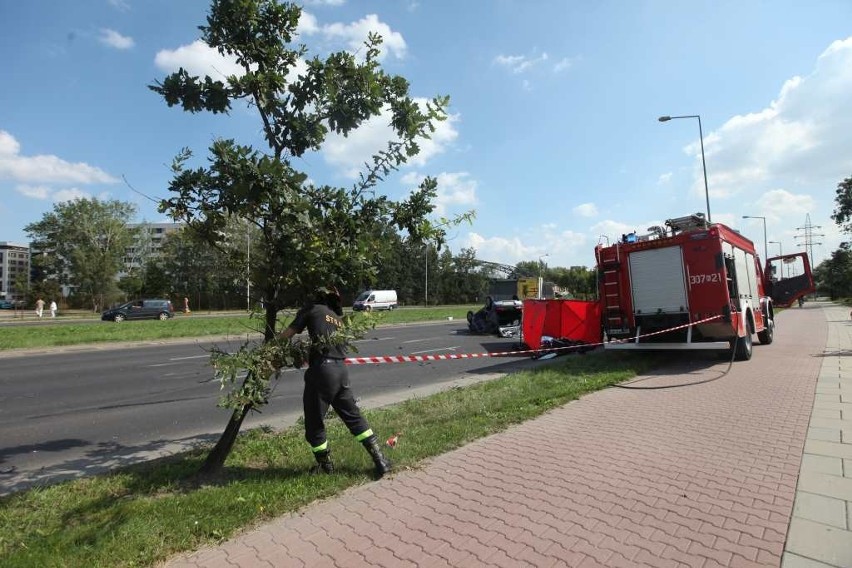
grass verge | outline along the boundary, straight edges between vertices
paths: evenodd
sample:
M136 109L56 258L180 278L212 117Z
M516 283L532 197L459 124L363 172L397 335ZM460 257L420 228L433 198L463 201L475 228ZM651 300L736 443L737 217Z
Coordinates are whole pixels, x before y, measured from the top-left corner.
M68 323L41 322L31 325L10 325L0 327L0 350L38 348L110 342L134 342L193 337L227 336L242 337L256 337L263 326L262 318L244 316L185 316L180 314L167 321L152 320L123 322L119 324L110 322ZM466 314L471 306L449 306L430 308L409 308L380 313L381 324L411 323L444 320L451 316L456 320L466 321ZM281 326L292 320L294 313L281 312Z
M148 566L178 553L227 539L241 529L300 508L317 499L332 496L353 485L368 482L371 465L369 458L336 418L329 421L329 440L339 472L332 476L307 476L312 460L305 443L301 424L281 432L260 428L241 435L222 473L216 479L198 479L194 474L206 454L204 449L112 473L32 490L0 499L0 565L7 567L52 566ZM397 469L416 467L424 460L529 419L588 393L620 382L659 364L660 359L648 354L608 353L566 357L543 367L461 389L456 389L365 413L373 428L383 438L400 431L399 444L388 452Z

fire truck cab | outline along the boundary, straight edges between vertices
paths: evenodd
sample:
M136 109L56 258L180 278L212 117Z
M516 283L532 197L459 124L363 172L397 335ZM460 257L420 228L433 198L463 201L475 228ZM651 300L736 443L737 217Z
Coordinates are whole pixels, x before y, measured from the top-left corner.
M599 276L598 280L604 345L605 349L648 349L657 350L690 349L726 350L739 360L749 360L752 354L753 334L763 344L772 343L774 331L773 303L766 290L760 260L751 241L723 224L707 224L703 213L666 220L664 227L651 227L645 235L627 234L614 244L598 245L595 250Z

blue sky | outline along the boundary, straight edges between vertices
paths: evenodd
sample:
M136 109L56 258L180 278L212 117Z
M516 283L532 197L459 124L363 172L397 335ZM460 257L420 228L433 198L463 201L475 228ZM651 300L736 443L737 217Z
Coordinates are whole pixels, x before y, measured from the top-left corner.
M836 185L852 172L852 1L601 1L316 0L305 3L299 38L317 54L357 47L371 29L384 35L383 66L409 79L413 97L451 96L450 116L420 156L380 188L391 197L402 197L426 174L440 179L439 210L444 216L475 209L475 222L451 231L450 249L474 246L480 259L511 264L544 256L549 266L594 265L593 248L604 235L612 238L706 208L697 119L657 122L659 115L701 115L712 219L743 231L763 250L763 222L742 215L765 216L769 241L778 241L785 253L801 249L807 215L814 227L816 262L824 260L844 238L830 219ZM196 42L210 4L204 1L142 0L0 0L0 241L27 242L24 227L52 209L54 202L85 196L130 201L138 205L138 221L163 221L151 199L166 198L171 158L185 145L202 157L215 137L234 137L243 143L262 144L258 121L247 109L235 107L230 116L190 115L169 107L145 87L181 66L217 77L234 65ZM359 165L386 141L386 126L378 119L356 136L332 139L324 150L296 163L317 182L349 186ZM779 245L769 244L770 255L777 254Z

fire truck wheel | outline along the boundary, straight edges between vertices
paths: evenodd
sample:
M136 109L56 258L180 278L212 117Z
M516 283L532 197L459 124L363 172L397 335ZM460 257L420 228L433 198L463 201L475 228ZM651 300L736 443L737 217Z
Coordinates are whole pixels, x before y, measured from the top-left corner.
M762 345L768 345L772 343L774 338L774 320L770 319L767 323L767 325L764 331L758 333L758 339Z
M738 361L746 361L752 358L753 343L750 329L748 329L745 335L735 340L735 359Z

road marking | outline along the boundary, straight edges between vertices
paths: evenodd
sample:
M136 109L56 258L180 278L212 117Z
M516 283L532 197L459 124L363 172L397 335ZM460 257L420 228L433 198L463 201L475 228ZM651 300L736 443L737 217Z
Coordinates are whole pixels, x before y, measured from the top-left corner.
M175 357L169 358L169 362L157 364L152 364L146 366L148 367L161 367L180 364L184 361L188 360L206 358L210 357L209 353L205 355L201 355L181 357Z
M437 337L424 338L405 341L401 342L404 344L414 343L421 342L430 341L438 339L444 339L447 337L443 336L435 336Z
M411 355L417 355L421 354L434 352L439 351L454 351L460 347L462 346L454 346L450 347L433 349L415 352L412 352Z

